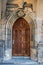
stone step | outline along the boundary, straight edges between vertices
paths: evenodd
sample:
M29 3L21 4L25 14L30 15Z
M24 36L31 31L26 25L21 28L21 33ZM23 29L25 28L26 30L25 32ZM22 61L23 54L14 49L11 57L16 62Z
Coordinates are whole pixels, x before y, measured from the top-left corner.
M39 64L39 63L32 60L28 57L21 57L23 56L19 57L20 56L16 57L13 57L9 60L6 61L6 60L0 63L0 65L43 65L43 64Z
M6 61L2 63L0 63L0 65L36 65L34 64L38 65L38 63L33 61L27 60L28 61L24 60L20 60L18 59L16 60L10 60L10 62L8 62L9 60L6 62Z

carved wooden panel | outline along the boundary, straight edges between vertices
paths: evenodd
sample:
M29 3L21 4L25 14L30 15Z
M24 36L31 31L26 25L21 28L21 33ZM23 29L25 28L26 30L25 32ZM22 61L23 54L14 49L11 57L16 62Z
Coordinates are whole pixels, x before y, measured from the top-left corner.
M22 56L30 56L30 29L29 25L25 19L21 18L20 18L14 23L12 33L12 41L13 39L12 44L12 55L15 56L13 55Z

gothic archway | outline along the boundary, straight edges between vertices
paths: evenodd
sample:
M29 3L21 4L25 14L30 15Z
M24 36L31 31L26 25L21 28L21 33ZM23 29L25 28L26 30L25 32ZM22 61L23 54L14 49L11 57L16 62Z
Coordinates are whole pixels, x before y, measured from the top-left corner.
M18 56L30 56L30 27L27 21L23 18L18 18L13 25L12 32L12 55L15 56L15 55Z
M11 54L8 53L8 54L11 58L12 56L12 40L13 42L12 37L12 28L16 20L20 18L19 16L18 18L16 11L14 11L10 17L7 23L6 27L6 42L9 42L5 44L9 44L9 48L8 46L6 50L8 49L8 52L10 52ZM32 46L33 48L35 44L35 24L36 26L35 17L31 14L29 15L27 11L27 14L23 17L21 18L24 18L26 20L30 27L30 50ZM7 35L8 33L11 35ZM8 31L9 29L9 32ZM9 39L10 39L10 40L9 41ZM11 51L9 51L9 50L10 50ZM31 53L31 50L30 51ZM7 58L7 55L6 56Z

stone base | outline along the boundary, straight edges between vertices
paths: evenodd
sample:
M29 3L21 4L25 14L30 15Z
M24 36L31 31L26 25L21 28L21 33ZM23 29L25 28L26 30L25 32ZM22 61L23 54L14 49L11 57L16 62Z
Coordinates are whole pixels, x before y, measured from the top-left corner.
M38 53L37 55L37 48L33 48L35 47L31 48L31 59L35 61L39 60L37 58Z
M8 60L11 59L12 56L11 49L9 49L5 51L5 55L4 60Z
M43 44L39 44L38 47L38 63L43 63Z

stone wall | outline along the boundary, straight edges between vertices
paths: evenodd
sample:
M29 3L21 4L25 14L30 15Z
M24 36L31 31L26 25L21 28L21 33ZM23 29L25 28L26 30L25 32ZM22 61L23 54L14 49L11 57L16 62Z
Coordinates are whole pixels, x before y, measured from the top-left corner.
M1 0L0 1L0 20L1 18Z

